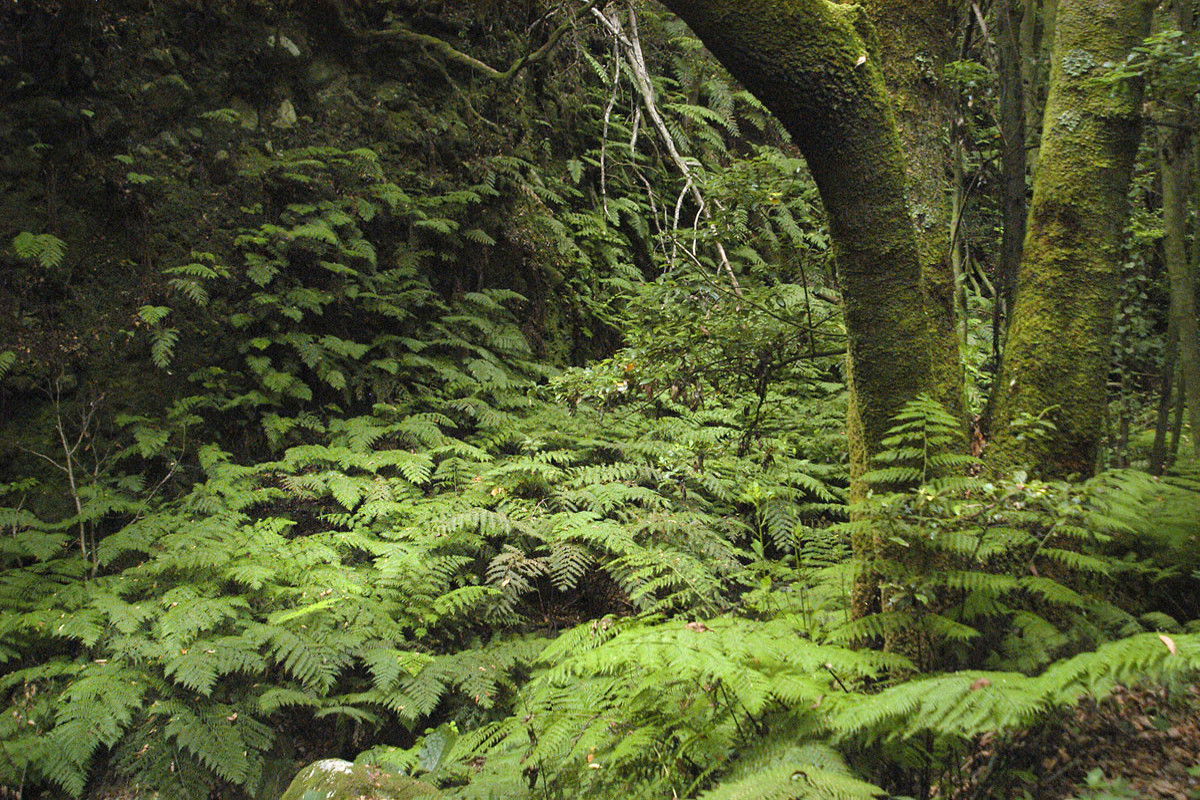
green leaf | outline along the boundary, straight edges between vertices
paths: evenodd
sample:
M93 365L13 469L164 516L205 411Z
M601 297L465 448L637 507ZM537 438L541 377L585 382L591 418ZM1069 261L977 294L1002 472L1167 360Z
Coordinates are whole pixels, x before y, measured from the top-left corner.
M3 379L17 362L17 358L15 352L11 351L4 351L0 353L0 379Z
M140 319L150 325L156 325L169 315L171 311L170 307L147 305L143 305L137 312Z
M457 726L453 723L448 723L440 726L432 733L425 737L419 756L419 762L422 769L428 773L436 773L448 759L459 737Z
M67 248L65 242L52 234L36 234L26 231L17 235L12 241L14 249L20 258L28 260L35 260L43 267L49 269L61 266L64 262Z
M577 159L571 159L567 161L568 171L574 183L577 184L582 180L583 164Z

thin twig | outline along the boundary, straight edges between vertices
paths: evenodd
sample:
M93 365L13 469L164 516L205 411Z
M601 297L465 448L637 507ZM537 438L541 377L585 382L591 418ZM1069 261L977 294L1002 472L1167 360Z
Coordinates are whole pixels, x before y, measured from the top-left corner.
M630 29L626 38L619 19L616 15L609 16L610 29L622 34L618 38L625 46L627 60L647 114L657 131L671 160L685 179L685 193L689 190L705 219L711 224L711 217L698 184L694 178L692 167L679 151L675 141L657 106L653 85L641 46L636 14L631 7L629 11ZM723 271L725 271L736 294L741 296L742 291L723 244L719 241L714 241ZM676 228L678 227L678 213L679 203L677 203Z
M587 4L573 13L557 28L550 35L542 46L517 58L508 68L502 71L456 48L444 40L432 35L419 33L401 25L382 30L370 31L356 31L357 38L365 41L384 42L399 39L415 42L431 48L449 60L471 68L494 80L501 81L511 80L527 67L542 60L554 50L565 33L572 28L577 17L597 9L607 0L590 0Z
M606 220L608 216L607 178L607 145L612 113L618 98L620 83L620 66L616 43L613 45L613 61L612 92L603 115L603 124L599 158L600 180L600 191ZM592 10L603 19L604 15L596 9Z

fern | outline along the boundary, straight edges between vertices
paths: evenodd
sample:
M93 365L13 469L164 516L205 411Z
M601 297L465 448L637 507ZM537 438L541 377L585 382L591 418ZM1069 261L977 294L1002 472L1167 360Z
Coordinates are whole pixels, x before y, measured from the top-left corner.
M16 354L12 351L4 351L0 353L0 380L2 380L12 369L17 362Z
M722 782L718 787L701 795L702 800L862 800L884 796L886 792L878 787L857 779L853 776L800 763L795 765L776 767L739 780Z
M35 234L25 230L12 240L13 249L20 258L35 261L42 267L46 269L53 269L61 266L65 261L67 250L67 245L63 240L51 234Z

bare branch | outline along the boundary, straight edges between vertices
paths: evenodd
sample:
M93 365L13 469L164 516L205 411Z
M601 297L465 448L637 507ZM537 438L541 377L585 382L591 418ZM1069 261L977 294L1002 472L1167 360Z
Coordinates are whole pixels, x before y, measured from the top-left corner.
M372 42L385 42L399 39L418 43L429 47L449 60L471 68L494 80L508 82L528 66L542 60L554 50L565 33L572 28L578 16L597 10L607 0L590 0L587 4L574 12L557 28L550 35L545 43L536 50L523 54L506 69L502 71L456 48L444 40L434 36L417 32L403 25L398 25L384 30L368 31L355 30L356 36L361 40Z
M641 46L637 23L636 13L630 8L630 30L627 36L622 28L619 18L614 15L608 17L609 29L626 48L627 60L647 113L664 144L670 158L685 179L684 193L690 191L699 210L706 220L711 222L711 215L693 175L692 167L679 151L674 139L657 106L653 85ZM741 288L724 247L720 240L715 243L722 268L726 273L736 294L741 295ZM676 203L676 228L678 224L680 203Z

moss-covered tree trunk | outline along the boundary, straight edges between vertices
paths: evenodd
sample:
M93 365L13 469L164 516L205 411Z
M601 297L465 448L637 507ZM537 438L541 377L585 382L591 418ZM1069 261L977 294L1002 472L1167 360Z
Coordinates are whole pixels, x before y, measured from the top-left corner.
M763 102L789 130L809 163L828 215L844 303L852 374L851 389L857 418L851 426L853 459L859 474L871 453L877 451L893 416L903 403L930 388L930 327L924 310L918 242L908 209L902 147L869 24L860 8L822 0L747 0L733 4L722 0L666 0L665 5L685 20L729 71Z
M1174 87L1167 98L1168 117L1161 133L1161 162L1164 228L1163 252L1169 276L1171 301L1170 322L1178 338L1178 352L1185 391L1180 395L1186 405L1194 456L1200 460L1200 334L1197 315L1196 276L1188 254L1188 236L1192 183L1194 133L1189 124L1194 118L1192 87ZM1194 12L1189 2L1176 0L1171 9L1173 21L1178 30L1190 37L1195 35Z
M1147 34L1154 3L1143 0L1062 0L1058 11L1050 88L1024 255L1002 372L996 392L993 437L988 458L997 467L1026 466L1047 477L1091 473L1095 467L1106 407L1106 378L1110 363L1110 344L1126 214L1126 194L1140 135L1140 86L1128 85L1114 89L1096 82L1108 63L1121 61ZM1047 436L1024 436L1020 422L1027 416L1049 419L1057 428Z
M944 66L956 57L956 4L948 0L858 0L877 31L884 32L878 37L880 59L905 155L909 205L918 238L926 300L932 334L931 366L933 377L933 395L964 424L965 444L966 418L963 360L957 328L954 272L950 259L951 208L947 168L950 157L947 134L953 119L954 97L944 84Z
M848 367L851 398L848 424L851 452L852 496L861 497L865 488L861 479L897 411L907 401L933 388L932 358L933 340L922 280L920 251L906 196L908 181L900 136L886 88L872 26L861 8L823 0L667 0L663 3L685 20L729 71L776 115L791 133L810 166L828 215L842 295L849 345ZM868 579L855 588L856 613L866 613L877 601L877 587ZM857 551L869 560L880 545L864 537L854 543Z

